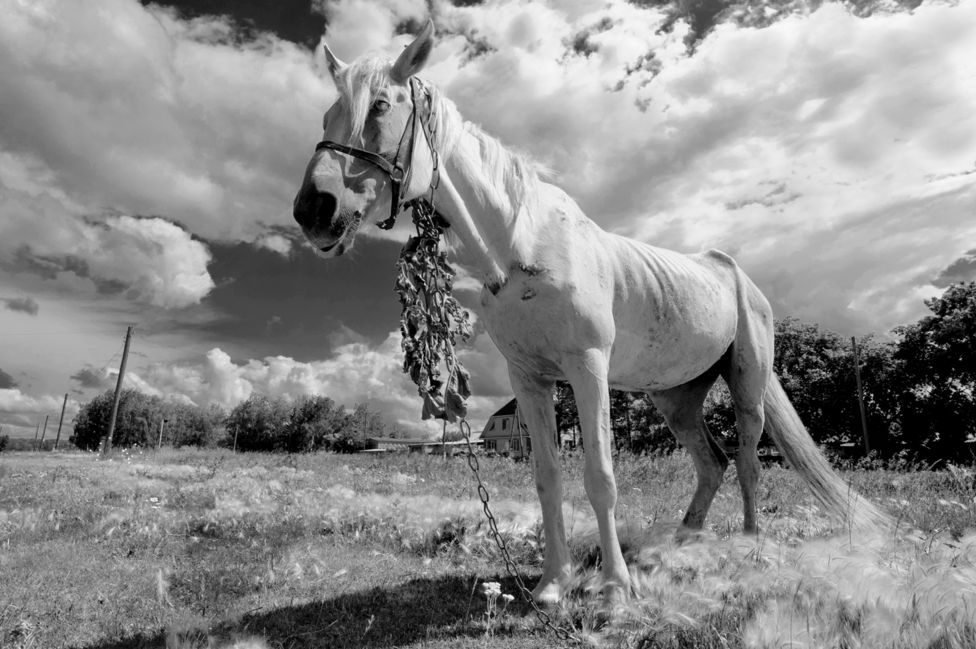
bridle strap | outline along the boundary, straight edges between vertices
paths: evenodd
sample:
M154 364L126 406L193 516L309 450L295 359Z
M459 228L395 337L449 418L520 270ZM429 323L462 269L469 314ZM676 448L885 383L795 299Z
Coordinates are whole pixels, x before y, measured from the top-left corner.
M330 141L322 141L316 145L316 151L326 149L332 150L358 158L369 162L391 176L400 173L400 169L379 154L356 148Z
M412 76L409 80L413 105L411 113L410 123L405 129L402 135L392 162L386 157L377 153L331 141L321 141L316 146L316 152L325 149L334 151L360 159L373 165L389 176L391 184L391 216L377 225L384 230L392 228L398 215L407 206L402 199L403 190L409 183L411 163L418 128L424 135L434 159L434 175L437 173L436 155L433 145L429 122L432 118L432 103L429 91L427 92L426 119L421 116L418 87L421 82ZM436 188L437 179L433 178L430 189Z

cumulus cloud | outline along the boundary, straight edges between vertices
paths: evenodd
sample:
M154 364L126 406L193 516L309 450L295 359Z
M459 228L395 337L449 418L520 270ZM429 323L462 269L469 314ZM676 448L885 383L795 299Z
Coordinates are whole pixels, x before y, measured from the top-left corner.
M36 316L39 311L39 304L30 296L21 298L0 298L0 300L8 310L25 313L29 315Z
M106 369L98 369L89 365L82 368L69 377L78 383L79 388L85 390L90 389L99 390L103 390L111 387L110 372Z
M18 388L0 388L0 423L17 427L34 427L46 414L56 418L60 413L63 397L50 395L32 396L24 393ZM79 410L79 403L69 398L66 408L65 420L70 421Z
M229 238L257 232L259 221L288 223L291 199L317 133L320 113L329 91L313 65L309 51L265 34L241 43L224 18L208 17L185 21L159 6L144 6L133 0L95 0L85 5L59 0L26 3L15 0L0 1L4 21L0 25L0 96L4 96L4 118L0 123L0 148L33 156L54 171L49 184L75 201L90 207L109 207L125 213L174 215L200 236Z
M439 433L440 425L420 422L421 403L414 385L402 371L402 356L399 332L392 332L378 346L359 341L339 345L330 357L323 360L304 362L282 356L236 361L220 348L213 348L198 362L180 364L154 365L131 379L151 393L184 397L198 404L217 403L227 408L233 407L253 394L288 397L303 395L325 395L350 408L358 403L366 402L389 421L416 433ZM508 394L507 390L488 383L471 402L471 419L477 426L498 404L498 395ZM462 362L478 376L492 376L491 367L483 372L480 364L486 343L475 341L474 347L461 353ZM497 365L497 355L488 359L488 363Z
M255 245L259 248L267 249L286 257L290 255L292 248L292 243L290 239L280 234L268 234L255 239Z
M122 294L130 300L165 308L177 308L197 303L215 286L206 268L211 259L209 249L182 227L162 218L139 218L123 215L104 217L98 220L65 213L61 202L46 193L38 197L7 187L0 194L0 210L5 216L0 223L0 268L13 275L24 274L41 277L57 287L109 295ZM32 300L15 302L4 300L8 309L17 307L36 315L38 305Z

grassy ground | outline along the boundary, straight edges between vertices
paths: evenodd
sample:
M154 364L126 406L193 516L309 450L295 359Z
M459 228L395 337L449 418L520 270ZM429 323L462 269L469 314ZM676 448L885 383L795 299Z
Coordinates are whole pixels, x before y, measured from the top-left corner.
M114 648L493 647L511 649L559 644L518 598L489 619L479 585L496 580L505 593L518 594L487 531L465 459L416 456L236 455L223 451L164 451L160 453L122 454L107 462L81 452L0 454L0 647L16 649L65 647ZM732 469L709 515L710 530L678 545L672 534L694 487L693 472L686 455L665 458L618 458L619 516L637 595L607 622L597 598L595 534L581 482L581 457L566 457L566 518L580 570L572 597L549 614L587 642L614 647L970 647L976 645L976 538L965 533L976 521L973 475L967 471L895 473L878 470L847 472L848 480L903 521L903 531L867 534L835 529L819 512L794 474L778 467L765 470L760 488L761 538L742 537L739 499ZM480 460L494 511L512 554L531 582L538 577L541 545L537 506L529 465L496 458Z

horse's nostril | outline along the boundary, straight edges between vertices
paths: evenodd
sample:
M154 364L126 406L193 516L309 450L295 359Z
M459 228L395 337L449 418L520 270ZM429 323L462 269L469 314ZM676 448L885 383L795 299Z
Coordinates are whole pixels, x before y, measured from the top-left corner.
M316 223L327 227L331 223L336 211L337 205L337 199L335 195L327 192L319 192L315 199L315 213Z
M331 224L336 211L338 202L336 196L327 192L316 192L311 196L303 197L296 201L293 212L294 219L302 226L306 228L328 228Z

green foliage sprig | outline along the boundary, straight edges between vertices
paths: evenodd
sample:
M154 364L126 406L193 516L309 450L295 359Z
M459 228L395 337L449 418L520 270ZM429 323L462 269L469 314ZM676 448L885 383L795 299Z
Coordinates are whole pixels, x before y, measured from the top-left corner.
M421 202L414 205L413 214L418 236L411 237L402 249L397 265L396 291L402 306L400 325L404 358L403 371L409 374L423 400L422 419L440 418L453 422L467 415L466 399L470 396L470 376L457 357L455 346L459 340L467 340L471 335L471 324L469 315L452 295L455 272L448 263L444 252L439 250L439 241L444 228L430 204Z

